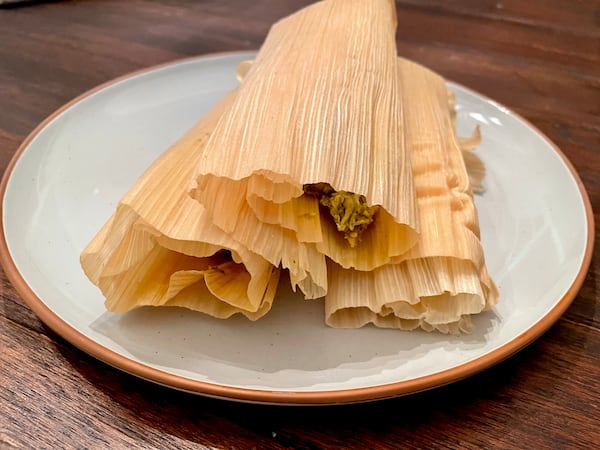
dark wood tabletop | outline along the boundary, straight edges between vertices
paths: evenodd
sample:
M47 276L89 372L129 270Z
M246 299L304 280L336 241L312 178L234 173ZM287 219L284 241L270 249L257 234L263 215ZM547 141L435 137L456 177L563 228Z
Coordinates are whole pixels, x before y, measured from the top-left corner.
M577 297L562 318L534 343L502 363L462 381L423 393L364 404L321 407L293 407L246 404L194 395L155 385L114 369L75 348L45 326L27 306L2 272L0 296L0 448L301 448L598 448L600 441L600 286L600 265L597 243L590 270ZM580 174L594 208L596 225L600 221L600 0L398 0L398 52L504 104L532 122L561 148ZM96 85L135 70L184 57L222 51L258 49L272 22L311 2L300 0L259 1L218 0L67 0L16 4L0 9L0 166L3 171L22 141L38 123L63 104Z

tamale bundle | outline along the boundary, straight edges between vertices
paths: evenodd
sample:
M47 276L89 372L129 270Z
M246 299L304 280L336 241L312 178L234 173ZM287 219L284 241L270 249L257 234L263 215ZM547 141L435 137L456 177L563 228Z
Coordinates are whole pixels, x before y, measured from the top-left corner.
M418 65L397 57L395 43L396 11L392 0L322 0L274 24L254 62L243 63L237 70L241 85L157 160L123 198L113 216L84 251L81 260L86 274L104 293L108 310L123 312L139 306L185 306L223 319L238 312L253 320L269 312L282 269L307 299L325 297L325 322L332 327L360 327L368 323L387 328L436 330L446 333L468 332L471 316L495 305L499 293L486 270L472 191L479 187L485 168L472 151L481 136L461 139L455 134L453 98L441 77ZM476 168L471 181L464 162Z
M327 324L339 327L358 327L370 322L382 327L413 329L419 327L453 333L471 330L470 316L487 309L497 302L498 292L485 267L482 247L480 243L478 222L469 179L463 157L464 151L456 135L445 82L440 76L419 65L399 58L398 73L402 88L402 102L405 107L404 128L408 143L419 214L420 235L417 244L408 252L390 263L368 272L342 268L333 263L329 265L329 290L325 300ZM462 145L470 148L471 140L464 141Z
M408 251L417 241L417 223L414 188L403 130L395 40L396 16L393 2L388 0L327 0L310 6L280 21L273 26L239 89L239 93L230 109L222 116L209 139L197 169L198 186L194 194L217 226L274 264L289 270L291 280L310 298L322 296L326 290L326 256L344 267L371 270ZM224 201L232 207L223 212Z
M210 222L201 205L189 197L188 191L194 166L216 121L233 100L235 93L231 93L154 163L140 178L120 202L116 211L83 252L81 256L82 267L91 281L99 287L106 298L106 306L109 311L124 312L140 306L183 306L223 319L240 312L254 321L270 309L278 283L279 269L233 240Z

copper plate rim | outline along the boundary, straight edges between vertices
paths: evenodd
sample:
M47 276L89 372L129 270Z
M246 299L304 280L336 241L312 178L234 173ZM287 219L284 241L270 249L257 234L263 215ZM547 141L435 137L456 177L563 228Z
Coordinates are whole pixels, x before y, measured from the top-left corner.
M319 391L282 391L253 389L222 385L190 379L147 366L108 349L85 335L62 320L35 294L19 271L9 251L4 228L4 201L7 185L16 163L34 138L53 120L60 114L85 98L123 80L162 68L190 61L237 55L245 52L233 51L203 55L198 57L184 58L153 66L129 73L102 84L82 94L59 108L36 127L21 144L9 163L0 183L0 194L2 201L0 208L0 223L2 230L0 238L0 261L11 283L27 304L44 323L56 333L81 350L110 365L131 374L156 383L184 391L225 399L272 404L311 404L316 405L350 403L376 400L414 393L448 384L471 376L498 363L514 354L532 342L553 325L572 303L583 283L591 262L594 238L594 220L591 204L583 183L572 164L557 146L536 127L527 120L510 110L510 114L522 121L546 141L562 159L577 184L585 209L587 225L586 247L581 265L573 282L565 294L551 310L530 328L509 342L488 353L461 365L432 374L408 380L387 384L351 389ZM461 88L496 104L496 102L481 94L457 84Z

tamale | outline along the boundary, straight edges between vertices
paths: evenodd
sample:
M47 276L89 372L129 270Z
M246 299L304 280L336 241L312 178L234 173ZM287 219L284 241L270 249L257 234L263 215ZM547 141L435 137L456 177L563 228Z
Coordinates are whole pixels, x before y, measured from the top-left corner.
M83 252L81 256L82 267L91 281L98 285L106 298L106 306L109 311L124 312L143 305L162 306L184 306L222 319L240 312L254 321L269 310L274 297L280 270L232 239L211 223L202 206L191 198L188 193L194 167L201 155L208 136L220 116L232 103L236 93L230 93L217 106L150 166L121 200L114 214Z
M371 270L406 252L417 242L418 227L414 188L404 133L396 64L395 30L396 20L394 2L390 0L326 0L309 6L275 24L271 29L253 64L240 65L237 76L242 80L239 92L231 107L220 119L210 137L196 170L197 185L191 194L203 205L214 224L250 250L289 270L292 279L308 298L323 295L327 289L325 256L344 266ZM329 207L310 188L324 184L346 197ZM355 195L363 207L355 208L356 202L345 201ZM277 250L284 247L289 248L289 257Z
M330 264L328 270L329 291L325 299L327 324L338 327L358 327L373 322L376 326L407 329L422 328L429 331L435 329L444 332L456 333L470 330L470 315L486 310L497 302L498 292L486 269L479 233L478 221L471 187L460 144L455 132L453 119L448 108L448 94L444 79L424 67L403 59L398 59L398 74L402 88L401 93L404 112L404 128L408 142L419 215L420 235L415 247L387 264L372 271L345 269L334 263Z

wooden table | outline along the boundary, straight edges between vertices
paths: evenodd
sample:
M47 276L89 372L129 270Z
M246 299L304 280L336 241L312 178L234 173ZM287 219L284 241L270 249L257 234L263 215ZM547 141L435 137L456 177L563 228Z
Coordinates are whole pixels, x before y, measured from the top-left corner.
M597 251L582 289L564 316L535 343L503 363L471 378L425 393L367 404L329 407L289 407L250 405L195 396L145 382L99 362L70 345L43 325L23 302L3 273L0 300L0 448L345 448L592 448L600 442L600 293L597 283L600 271ZM564 151L581 175L599 219L600 203L600 0L554 0L398 0L399 53L427 65L448 77L494 98L532 121ZM299 0L216 1L82 0L29 3L0 10L0 163L3 171L22 140L46 116L77 95L101 83L134 70L188 56L221 51L259 48L272 22L311 2Z

